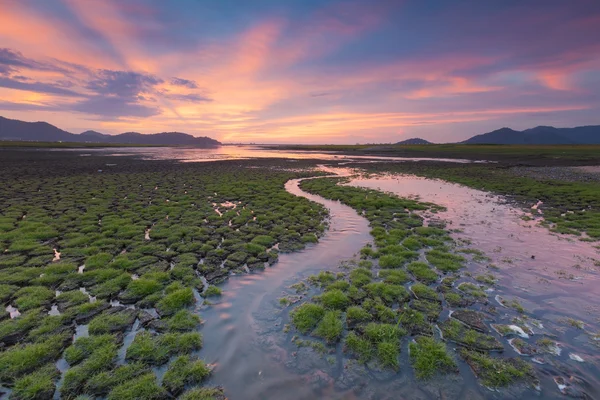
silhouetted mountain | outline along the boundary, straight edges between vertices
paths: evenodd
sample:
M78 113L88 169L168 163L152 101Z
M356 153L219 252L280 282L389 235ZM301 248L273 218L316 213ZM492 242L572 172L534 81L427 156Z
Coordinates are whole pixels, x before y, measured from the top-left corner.
M432 143L424 139L418 138L411 138L395 143L398 145L419 145L432 144Z
M549 126L540 126L522 131L518 131L507 128L503 128L483 134L475 136L461 143L468 144L534 144L538 145L549 144L600 144L600 126L586 126L571 128L557 128Z
M75 134L65 131L45 122L27 122L0 117L0 140L27 141L66 142L113 143L147 145L162 145L169 146L176 145L200 147L219 147L221 143L208 137L195 137L186 133L176 132L166 132L151 134L143 134L135 132L128 132L117 135L109 135L90 130L84 132L80 134Z
M74 135L45 122L26 122L0 117L0 140L14 140L37 141L69 141Z
M88 139L85 140L90 140L94 139L103 138L110 136L96 131L91 130L87 130L87 131L81 133L80 136Z

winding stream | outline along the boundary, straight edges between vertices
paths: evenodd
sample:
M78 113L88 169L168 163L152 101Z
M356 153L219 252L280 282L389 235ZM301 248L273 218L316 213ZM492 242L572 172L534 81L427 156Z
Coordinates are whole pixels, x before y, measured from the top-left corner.
M223 385L230 399L304 399L312 397L311 390L300 376L285 369L281 365L283 354L269 354L264 351L264 341L269 339L268 332L261 328L262 324L256 321L269 320L273 331L281 331L282 321L272 312L283 289L301 279L317 271L336 268L339 262L355 253L370 240L368 222L348 206L306 193L299 189L299 179L286 182L286 190L294 195L301 196L321 204L328 208L330 213L330 227L317 244L311 245L301 252L280 255L278 263L262 272L229 277L223 287L223 295L218 302L201 313L205 323L203 329L204 347L200 354L206 362L217 364L209 384Z

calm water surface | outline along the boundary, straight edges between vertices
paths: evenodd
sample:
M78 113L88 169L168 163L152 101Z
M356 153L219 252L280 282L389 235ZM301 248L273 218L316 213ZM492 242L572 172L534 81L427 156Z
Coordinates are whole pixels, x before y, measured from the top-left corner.
M229 145L211 149L187 148L157 147L129 147L113 148L75 149L50 149L54 151L73 151L80 152L84 155L90 155L99 153L120 156L138 156L144 159L153 160L178 160L184 162L205 162L223 160L262 158L309 159L350 161L355 160L415 161L441 161L463 163L469 163L473 161L461 159L443 159L421 158L368 156L354 155L344 155L331 152L301 151L266 149L259 146L243 145Z

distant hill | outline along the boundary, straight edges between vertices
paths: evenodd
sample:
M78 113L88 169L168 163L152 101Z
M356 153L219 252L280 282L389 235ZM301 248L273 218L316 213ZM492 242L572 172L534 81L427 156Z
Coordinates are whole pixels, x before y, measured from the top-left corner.
M411 138L395 143L398 145L421 145L432 144L432 143L424 139L418 138Z
M0 140L23 141L70 142L83 143L81 142L94 143L110 143L148 145L163 145L167 146L178 145L209 148L213 147L217 147L222 144L218 141L208 137L196 137L185 133L177 132L166 132L151 134L143 134L135 132L128 132L117 135L109 135L90 130L84 132L80 134L75 134L65 131L45 122L27 122L0 117Z
M551 144L600 144L600 126L586 126L570 128L557 128L549 126L540 126L522 131L518 131L508 128L503 128L487 133L474 136L461 143L468 144L534 144L538 145Z

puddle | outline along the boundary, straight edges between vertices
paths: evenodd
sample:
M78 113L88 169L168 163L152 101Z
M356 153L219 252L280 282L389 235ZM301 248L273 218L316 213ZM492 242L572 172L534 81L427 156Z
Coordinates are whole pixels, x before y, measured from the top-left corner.
M56 248L53 249L54 254L54 258L53 258L52 262L56 262L60 260L61 254L62 253L58 252Z
M97 300L95 296L93 296L88 292L87 292L86 288L82 287L80 287L79 290L83 293L88 296L90 303L94 303Z
M5 309L9 314L11 319L13 319L21 315L21 314L18 309L12 306L13 305L7 305Z
M128 347L129 348L133 341L140 328L140 321L136 318L135 322L131 328L126 334L123 341L123 344L119 350L118 353L117 365L124 365L127 351Z

